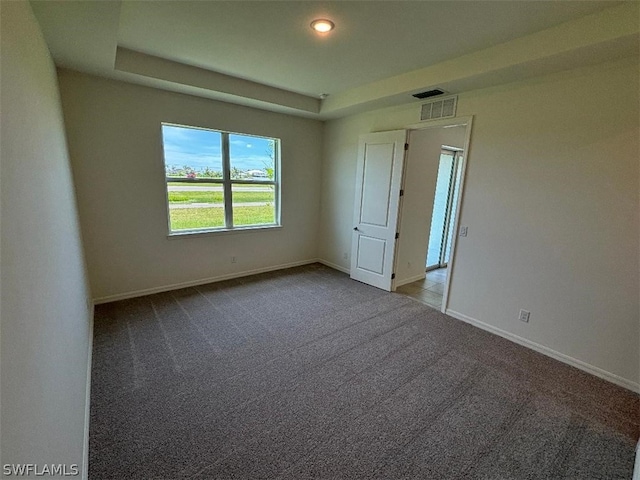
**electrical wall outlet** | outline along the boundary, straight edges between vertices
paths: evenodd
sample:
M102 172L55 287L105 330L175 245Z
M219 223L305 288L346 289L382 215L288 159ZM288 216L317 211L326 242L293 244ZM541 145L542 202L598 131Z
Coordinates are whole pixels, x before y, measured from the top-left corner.
M468 227L466 226L462 226L460 227L459 236L462 237L467 237L468 229Z
M348 252L344 252L343 254L343 258L344 260L348 260Z
M519 320L523 322L528 323L530 318L530 312L525 310L521 309L519 313Z
M237 258L236 256L232 256L231 259L231 263L237 263Z

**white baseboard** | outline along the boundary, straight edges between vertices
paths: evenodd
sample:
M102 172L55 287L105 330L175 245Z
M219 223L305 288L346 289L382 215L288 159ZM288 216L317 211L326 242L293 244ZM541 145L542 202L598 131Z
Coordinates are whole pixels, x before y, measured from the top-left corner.
M89 334L89 340L87 356L87 367L86 382L85 403L84 436L83 454L82 477L83 480L88 480L89 456L90 408L91 394L91 384L92 362L93 342L94 320L94 305L92 302L88 310L90 315Z
M190 281L156 287L95 298L93 301L95 305L115 301L128 299L147 295L169 291L216 282L237 278L254 275L267 272L280 270L313 263L324 263L315 258L306 260L277 265L250 270L211 277Z
M339 271L344 272L342 273L350 274L350 269L341 266L326 260L322 259L317 259L317 262ZM424 279L426 277L426 273L422 273L424 274L414 276L400 281L396 281L395 288L399 287L403 285Z
M640 440L639 440L636 446L636 450L635 463L633 476L632 480L640 480Z
M401 280L396 280L396 288L416 281L425 279L426 277L426 272L422 273L422 274L411 277Z
M453 310L447 309L446 314L457 319L473 325L543 354L615 384L637 393L640 393L640 384L634 382L590 364L559 352L545 346L508 332Z
M350 269L341 266L328 261L323 259L316 259L317 262L329 267L347 274L350 274Z

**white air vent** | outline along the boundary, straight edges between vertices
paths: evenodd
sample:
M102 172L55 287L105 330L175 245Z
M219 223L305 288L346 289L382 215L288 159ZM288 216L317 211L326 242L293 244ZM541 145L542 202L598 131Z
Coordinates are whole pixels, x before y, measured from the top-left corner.
M457 95L431 101L422 105L420 121L436 119L453 117L456 115Z

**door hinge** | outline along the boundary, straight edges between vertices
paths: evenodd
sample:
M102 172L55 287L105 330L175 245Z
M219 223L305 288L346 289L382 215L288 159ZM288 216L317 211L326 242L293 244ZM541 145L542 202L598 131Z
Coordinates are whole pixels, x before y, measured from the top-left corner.
M395 239L398 239L399 237L399 232L396 232L395 237Z
M392 280L395 279L396 275L394 272L391 277Z
M405 190L401 189L399 195L400 197L404 196L404 191Z
M409 148L409 144L407 143L406 144L405 142L404 149L406 152Z

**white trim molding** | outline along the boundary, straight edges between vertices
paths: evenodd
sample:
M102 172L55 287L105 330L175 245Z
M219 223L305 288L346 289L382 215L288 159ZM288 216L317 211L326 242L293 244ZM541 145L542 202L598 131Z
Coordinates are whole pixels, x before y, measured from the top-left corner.
M395 287L397 288L407 284L422 280L426 278L426 272L424 273L398 281L396 281Z
M84 434L83 456L82 477L83 480L88 480L89 458L90 409L91 399L91 384L92 364L93 342L94 323L95 311L94 303L92 301L88 301L89 325L89 337L87 357L87 369L86 380L85 403Z
M633 476L632 480L640 480L640 440L639 440L636 446L636 450L635 463Z
M190 287L227 280L249 276L267 272L280 270L315 263L324 263L315 258L300 261L260 268L200 279L155 287L95 298L93 301L95 305L138 297Z
M350 274L350 269L341 266L328 261L323 259L316 259L317 262L329 267L347 274Z
M622 387L640 394L640 384L634 382L590 364L524 338L488 324L448 308L445 313L452 317L470 324L489 332L497 335L538 352L584 371Z

